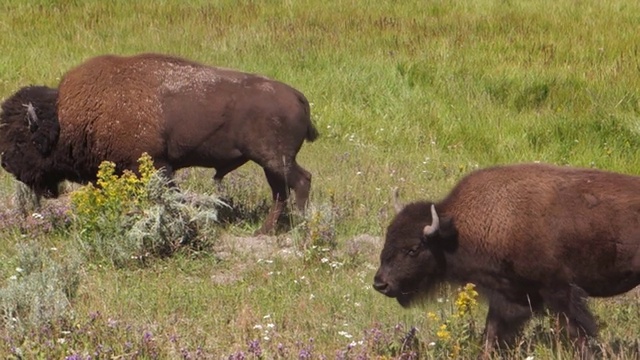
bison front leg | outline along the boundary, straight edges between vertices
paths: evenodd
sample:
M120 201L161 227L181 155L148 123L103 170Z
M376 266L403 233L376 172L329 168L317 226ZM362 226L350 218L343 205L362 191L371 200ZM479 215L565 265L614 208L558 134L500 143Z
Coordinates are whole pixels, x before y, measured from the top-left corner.
M516 340L520 334L524 325L532 316L538 305L533 303L529 306L523 305L509 301L499 294L493 294L489 300L489 309L487 317L483 340L483 353L480 358L490 358L495 349L509 349L513 348Z

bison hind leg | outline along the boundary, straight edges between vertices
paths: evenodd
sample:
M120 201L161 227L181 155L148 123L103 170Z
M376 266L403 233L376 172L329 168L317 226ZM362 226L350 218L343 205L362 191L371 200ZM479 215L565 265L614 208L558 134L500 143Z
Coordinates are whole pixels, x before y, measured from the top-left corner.
M556 314L558 318L559 326L563 333L576 347L582 357L589 352L588 346L588 338L596 338L598 329L596 320L590 311L587 304L587 293L579 287L573 284L568 284L564 286L541 290L541 294L549 310Z
M294 191L296 198L296 205L300 212L304 213L309 197L311 182L311 174L300 166L293 160L288 167L276 169L275 170L270 167L264 167L265 174L272 191L273 204L267 217L262 227L257 233L262 234L272 232L284 208L289 197L289 188Z
M593 315L588 308L587 301L588 294L581 288L571 283L570 300L570 311L575 319L576 323L585 334L590 337L597 337L598 329L597 323Z
M291 171L288 175L288 180L290 188L294 190L296 198L296 204L299 210L304 213L308 202L311 185L312 174L294 162L293 167Z
M273 204L261 228L256 233L256 235L272 233L275 229L276 224L285 206L288 196L288 190L287 183L282 173L273 171L267 168L264 168L265 175L272 191L272 196Z

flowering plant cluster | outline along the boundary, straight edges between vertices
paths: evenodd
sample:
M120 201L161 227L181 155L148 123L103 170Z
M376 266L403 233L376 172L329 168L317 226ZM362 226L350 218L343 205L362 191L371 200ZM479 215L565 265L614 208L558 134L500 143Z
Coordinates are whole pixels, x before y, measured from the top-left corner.
M145 152L139 160L139 176L131 171L125 170L120 177L116 173L116 167L113 162L105 161L100 164L96 182L97 186L89 184L71 194L72 209L83 234L90 236L96 235L104 230L117 230L112 225L120 223L123 215L137 212L148 203L147 186L155 171L151 157Z

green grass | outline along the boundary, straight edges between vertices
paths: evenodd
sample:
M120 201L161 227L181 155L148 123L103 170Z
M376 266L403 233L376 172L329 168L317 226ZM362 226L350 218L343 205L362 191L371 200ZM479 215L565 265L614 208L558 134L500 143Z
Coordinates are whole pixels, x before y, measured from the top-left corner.
M392 216L391 190L398 186L405 201L444 196L459 178L473 169L501 163L540 161L640 174L640 34L640 3L631 0L589 1L375 1L369 4L351 1L100 1L6 0L0 3L0 99L29 84L56 85L64 72L87 58L104 53L130 54L150 51L176 54L205 63L260 73L293 85L307 95L321 139L302 147L298 162L313 173L311 203L317 209L328 209L334 215L319 222L332 230L310 241L308 228L298 226L274 240L249 237L265 215L269 190L260 168L249 164L226 177L223 197L233 199L236 212L209 250L184 252L141 268L119 269L90 262L84 263L70 323L45 334L32 334L21 344L9 341L0 348L0 358L12 357L12 346L18 346L26 358L60 358L98 353L127 358L225 358L242 350L248 356L249 341L260 340L264 358L297 358L303 350L332 358L356 341L350 355L366 354L370 358L393 358L403 351L401 339L413 327L418 327L416 349L436 358L451 350L436 334L440 322L427 320L429 310L444 319L451 315L455 289L443 290L442 299L408 311L373 291L371 286L381 242L359 242L356 252L352 240L362 234L381 237ZM640 321L638 291L617 298L591 301L593 309L602 323L601 346L610 358L632 359ZM18 263L18 245L30 239L59 251L60 262L73 250L71 230L40 231L37 224L18 225L5 217L0 236L0 286L7 287ZM556 343L552 334L548 320L537 321L520 346L525 356L571 358L571 352ZM190 169L177 174L183 188L193 192L213 193L212 170ZM10 210L15 186L9 174L0 173L0 201ZM475 338L462 341L463 357L474 358L479 351ZM474 315L477 337L485 315L482 305ZM336 244L324 253L312 246L315 240ZM385 339L374 342L372 328L380 331ZM5 327L0 334L6 340L12 336Z

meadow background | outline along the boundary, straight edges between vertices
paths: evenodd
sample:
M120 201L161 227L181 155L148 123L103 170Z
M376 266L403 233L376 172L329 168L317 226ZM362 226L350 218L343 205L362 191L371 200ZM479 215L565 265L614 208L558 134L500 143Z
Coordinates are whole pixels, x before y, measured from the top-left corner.
M213 170L191 169L178 173L179 184L187 193L219 196L231 203L232 209L220 208L218 223L209 223L199 231L197 246L172 247L171 256L145 256L145 261L114 262L120 238L99 233L88 236L85 222L70 210L68 196L22 218L18 216L24 194L9 174L0 171L0 199L3 205L0 229L0 357L20 359L307 359L474 358L479 352L478 344L486 309L471 289L443 288L437 299L408 311L371 289L384 231L392 216L391 191L397 186L404 201L441 198L462 176L475 169L497 164L537 161L640 174L640 3L634 0L446 1L245 1L5 0L0 3L0 99L31 83L55 86L66 70L90 57L101 54L170 53L205 63L264 74L300 89L312 104L312 117L322 136L301 150L298 162L313 174L310 212L303 218L292 213L277 236L253 238L252 234L267 213L269 190L260 168L249 164L229 175L218 193L212 183ZM590 302L601 324L600 342L594 345L604 358L639 359L640 294L635 290L623 296ZM530 326L510 358L573 358L572 352L559 339L552 319L539 319ZM103 236L100 255L86 251L86 242Z

